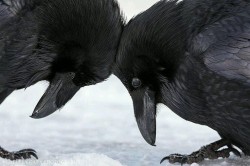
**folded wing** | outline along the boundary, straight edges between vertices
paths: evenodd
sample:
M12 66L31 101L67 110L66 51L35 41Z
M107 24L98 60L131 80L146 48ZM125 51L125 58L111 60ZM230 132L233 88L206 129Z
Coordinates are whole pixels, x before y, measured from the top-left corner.
M219 75L224 77L229 80L233 80L238 82L242 84L250 85L250 16L244 13L239 16L228 18L216 23L197 36L194 40L194 48L195 52L200 52L202 56L205 66L211 70Z

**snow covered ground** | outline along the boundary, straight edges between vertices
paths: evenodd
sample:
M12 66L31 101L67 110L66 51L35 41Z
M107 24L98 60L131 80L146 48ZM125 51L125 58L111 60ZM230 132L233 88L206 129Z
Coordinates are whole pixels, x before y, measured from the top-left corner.
M156 147L152 147L145 142L139 132L133 113L132 102L126 90L117 78L112 76L109 80L101 84L82 89L63 109L44 119L36 120L29 117L45 89L47 84L43 82L36 85L26 90L21 90L12 94L0 107L0 145L7 149L12 151L19 150L23 148L33 148L38 151L39 160L16 161L16 162L0 159L0 166L119 166L123 165L132 166L158 166L161 159L165 156L174 153L189 153L200 148L202 146L217 140L219 137L216 132L206 127L190 123L178 117L163 105L159 105L158 109L157 128L157 138ZM137 0L131 1L125 0L121 0L121 6L128 18L140 12L153 4L157 0ZM205 161L199 165L211 166L215 165L232 166L245 166L250 165L250 158L238 158L233 156L225 160L222 159L214 161ZM172 165L166 162L161 165Z
M162 105L159 106L156 147L152 147L145 142L139 132L133 113L132 102L126 90L117 78L112 76L109 80L101 84L83 89L60 111L44 119L38 120L29 118L36 103L41 96L45 88L46 83L41 83L28 89L25 91L21 90L13 94L1 105L0 112L0 126L1 130L0 145L9 150L18 150L24 148L33 148L37 150L39 156L39 160L32 159L32 160L14 162L6 160L0 159L0 166L86 166L119 166L123 165L132 166L157 166L163 156L173 153L189 153L208 143L219 139L218 135L207 127L201 126L184 121ZM205 161L201 165L216 165L220 164L227 165L250 165L250 159L242 159L232 156L230 159L213 161ZM170 165L167 162L162 165Z

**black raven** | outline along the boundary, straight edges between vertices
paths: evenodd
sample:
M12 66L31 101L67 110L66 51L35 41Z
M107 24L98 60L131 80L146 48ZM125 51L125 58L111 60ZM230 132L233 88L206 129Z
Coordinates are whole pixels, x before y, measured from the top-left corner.
M42 118L52 113L67 103L81 87L96 84L108 78L111 72L123 27L123 21L118 4L115 0L0 0L0 104L9 95L14 91L18 89L26 88L42 80L47 80L50 84L47 90L39 102L32 116L34 118ZM0 157L13 160L24 158L37 157L34 150L30 149L26 149L15 153L10 153L2 148L0 148Z
M135 115L140 131L144 138L149 144L154 145L156 133L156 103L162 103L168 106L171 110L184 119L199 124L208 126L218 132L222 139L216 142L204 147L190 155L184 155L176 154L165 157L162 161L167 159L172 163L176 162L187 163L200 162L206 158L213 159L220 157L228 157L231 151L240 157L240 153L234 146L240 148L246 155L250 155L250 0L185 0L181 1L173 0L168 1L162 0L134 18L125 26L120 43L114 71L115 75L121 80L128 90L133 100ZM226 146L223 150L219 149Z

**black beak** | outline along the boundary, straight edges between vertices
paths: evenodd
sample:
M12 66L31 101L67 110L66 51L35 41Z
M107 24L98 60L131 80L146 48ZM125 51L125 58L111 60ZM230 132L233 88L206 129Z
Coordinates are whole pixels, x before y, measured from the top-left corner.
M31 117L36 119L43 118L53 113L57 110L64 106L76 93L81 87L76 86L72 81L72 80L74 76L72 73L67 73L63 74L56 74L52 81L51 81L49 86L44 94L38 103Z
M155 145L156 133L156 107L155 96L155 92L151 90L148 88L143 88L145 89L136 90L130 93L131 96L133 100L134 110L135 115L138 126L141 133L146 142L153 146Z

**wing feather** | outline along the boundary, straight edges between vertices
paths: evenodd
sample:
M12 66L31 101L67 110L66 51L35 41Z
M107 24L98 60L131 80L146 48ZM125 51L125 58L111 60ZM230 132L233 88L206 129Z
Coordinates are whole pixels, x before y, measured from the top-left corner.
M246 13L239 16L230 17L225 19L210 26L206 28L206 30L202 32L194 38L193 43L193 51L197 55L202 57L204 65L210 70L230 80L234 80L244 84L250 85L250 16Z

